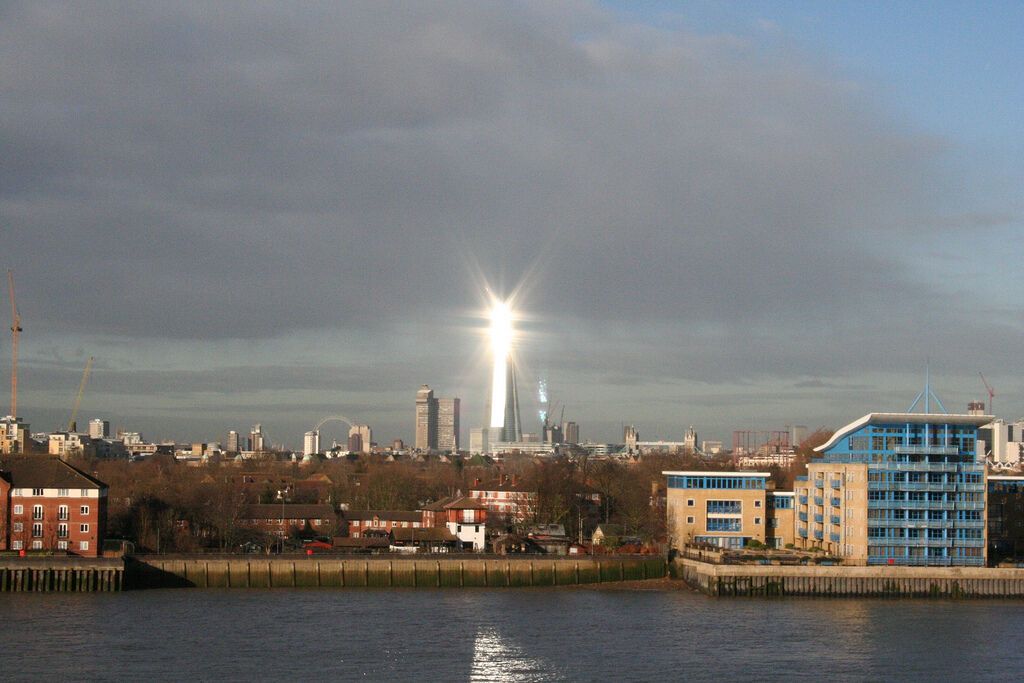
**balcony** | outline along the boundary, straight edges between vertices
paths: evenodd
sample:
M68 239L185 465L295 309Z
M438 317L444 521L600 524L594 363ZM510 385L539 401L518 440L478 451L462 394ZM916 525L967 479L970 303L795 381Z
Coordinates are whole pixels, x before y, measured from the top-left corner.
M806 528L799 528L797 532L799 536L803 538L807 538L808 537L808 533Z
M958 446L897 446L893 449L896 454L919 455L941 455L945 456L954 455L959 455L960 451Z
M830 522L834 525L840 525L841 523L841 517L837 515L832 515L830 518Z
M886 469L893 469L901 471L936 472L940 471L951 472L964 471L960 468L970 467L974 467L974 463L964 462L950 462L946 463L886 463Z
M837 507L837 508L841 506L841 498L837 497L832 497L830 500L832 507Z
M869 509L924 509L935 510L974 509L974 508L965 507L966 504L957 504L952 501L912 501L890 500L869 500L868 505Z
M824 502L823 497L817 496L812 500L814 500L814 504L819 507L823 506Z
M816 530L812 533L814 534L814 538L818 540L823 540L823 531Z
M842 485L842 481L837 479L835 479L830 481L830 484L831 488L836 489L840 489Z
M824 480L822 479L815 479L814 484L815 488L820 488L818 489L824 488Z
M814 518L815 523L820 524L824 523L823 522L823 515L821 514L816 514L815 513Z
M806 512L799 512L798 515L799 520L803 522L807 522L808 520L808 513Z
M839 543L840 541L840 534L836 533L830 533L829 537L831 542Z
M802 496L799 496L799 503L802 505L807 505L808 501L808 496L804 495L800 495Z

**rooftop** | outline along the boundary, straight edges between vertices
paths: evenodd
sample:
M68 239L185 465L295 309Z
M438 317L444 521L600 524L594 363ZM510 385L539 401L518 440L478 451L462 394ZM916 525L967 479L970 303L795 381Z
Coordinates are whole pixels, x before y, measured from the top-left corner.
M850 434L869 424L922 424L983 426L993 421L994 415L977 415L934 413L870 413L837 430L827 442L815 448L815 452L824 452Z
M0 461L0 472L7 473L12 486L22 488L92 488L107 489L106 484L56 457L47 455L27 456L10 457Z

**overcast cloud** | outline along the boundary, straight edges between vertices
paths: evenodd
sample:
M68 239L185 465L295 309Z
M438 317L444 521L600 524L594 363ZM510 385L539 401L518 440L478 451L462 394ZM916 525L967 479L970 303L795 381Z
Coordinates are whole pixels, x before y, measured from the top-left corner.
M835 423L912 400L927 355L945 376L953 407L979 394L972 378L978 369L1011 367L1024 321L1020 308L988 310L967 285L924 274L922 266L951 231L1017 220L1002 207L978 206L957 184L954 144L887 117L876 84L858 81L827 60L780 41L631 24L591 4L511 3L182 3L58 4L8 4L0 16L0 196L5 262L15 270L25 326L24 414L43 429L67 412L86 355L99 357L87 409L156 436L222 438L223 431L262 420L291 445L324 413L355 414L373 424L380 440L412 436L412 397L420 382L463 396L467 430L483 410L478 338L467 332L466 313L480 304L475 272L507 291L534 267L525 301L535 335L522 343L524 385L542 373L591 439L615 438L620 421L634 421L653 437L678 438L687 423L722 437L733 428Z

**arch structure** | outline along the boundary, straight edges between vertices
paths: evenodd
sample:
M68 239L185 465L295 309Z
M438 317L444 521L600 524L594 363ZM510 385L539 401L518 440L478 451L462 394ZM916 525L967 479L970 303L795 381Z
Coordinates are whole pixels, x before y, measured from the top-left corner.
M325 423L335 421L345 423L351 428L355 426L353 422L349 418L339 415L334 416L329 416L322 419L316 424L312 431L319 432L320 429Z

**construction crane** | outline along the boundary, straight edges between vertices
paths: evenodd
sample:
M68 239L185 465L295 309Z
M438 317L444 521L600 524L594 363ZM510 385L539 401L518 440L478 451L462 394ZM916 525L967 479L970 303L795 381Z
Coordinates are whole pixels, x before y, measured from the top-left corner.
M8 283L12 323L11 329L12 335L12 361L11 384L11 417L17 417L17 369L18 347L19 335L22 329L20 322L20 316L17 309L15 296L13 272L8 269Z
M979 375L988 393L989 399L988 410L990 414L995 415L993 406L995 393L993 388L989 384L986 380L981 372L979 370Z
M72 433L77 431L76 419L82 397L91 371L91 368L94 358L90 356L87 361L81 380L80 384L68 425L68 432Z

